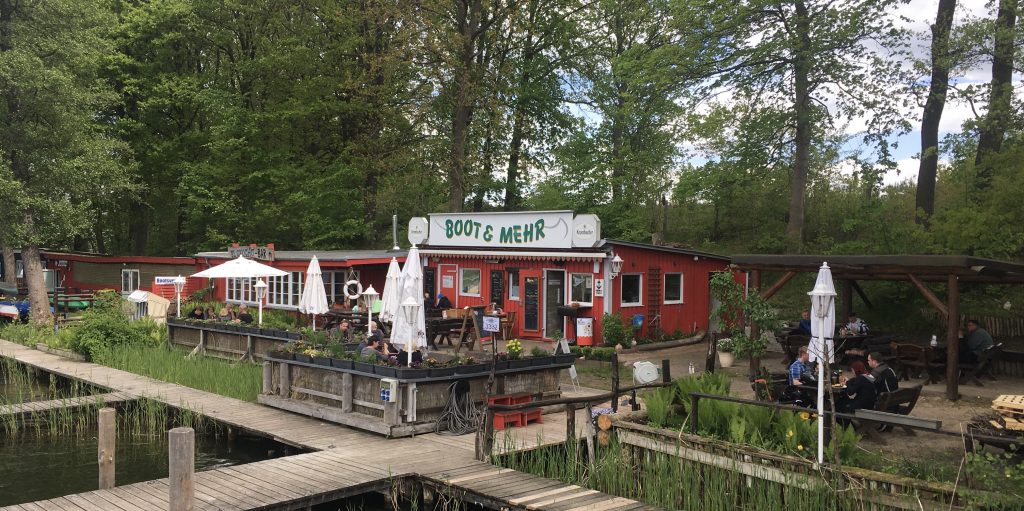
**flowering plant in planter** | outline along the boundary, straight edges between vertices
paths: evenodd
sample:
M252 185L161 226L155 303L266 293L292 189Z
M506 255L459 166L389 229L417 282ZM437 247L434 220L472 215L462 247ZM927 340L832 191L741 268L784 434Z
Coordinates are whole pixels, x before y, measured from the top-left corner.
M521 358L523 352L523 348L521 343L518 339L514 339L506 342L506 349L508 356L508 360L517 360Z
M531 351L531 356L536 358L537 357L544 357L550 355L550 353L539 346L535 346Z

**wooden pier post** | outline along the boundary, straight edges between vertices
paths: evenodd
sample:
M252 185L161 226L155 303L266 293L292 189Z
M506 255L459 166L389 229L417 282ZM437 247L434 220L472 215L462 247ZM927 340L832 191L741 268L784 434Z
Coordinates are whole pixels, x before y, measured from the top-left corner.
M290 372L290 365L286 363L280 363L279 378L279 391L278 395L284 398L290 398L291 394L290 385L291 385Z
M99 490L110 489L115 486L115 463L116 441L116 411L112 408L106 407L99 410L98 423L98 453L99 475Z
M353 410L353 377L351 373L346 372L342 374L342 402L341 411L344 413L351 413Z
M174 428L169 431L169 511L193 511L194 489L193 481L195 444L194 432L193 428Z
M611 369L612 391L611 408L613 412L617 412L619 404L619 394L620 382L618 353L612 353L611 360L612 365Z
M565 404L566 416L566 422L567 424L566 429L567 441L571 441L576 442L577 437L576 430L576 420L575 405L571 403Z
M273 393L273 383L272 379L273 373L273 369L272 362L266 361L263 364L262 389L262 394L268 395Z

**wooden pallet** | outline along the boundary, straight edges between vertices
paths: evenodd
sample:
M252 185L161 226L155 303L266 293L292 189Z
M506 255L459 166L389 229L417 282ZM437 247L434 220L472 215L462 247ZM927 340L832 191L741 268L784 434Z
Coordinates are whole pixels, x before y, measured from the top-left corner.
M1024 413L1024 395L999 395L993 402L993 407L997 406L1002 408Z
M1024 421L1019 419L1011 418L1004 417L1005 427L1006 429L1014 431L1024 431Z

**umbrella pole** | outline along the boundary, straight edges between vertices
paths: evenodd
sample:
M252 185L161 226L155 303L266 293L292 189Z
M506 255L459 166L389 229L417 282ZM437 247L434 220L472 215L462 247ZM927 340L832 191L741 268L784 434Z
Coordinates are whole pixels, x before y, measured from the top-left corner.
M258 307L258 325L261 326L262 324L262 314L263 306L262 301L260 301Z
M821 353L818 357L818 384L817 393L818 427L817 458L819 465L823 463L824 449L824 422L825 418L823 414L824 408L824 390L825 368L825 353ZM824 326L824 320L819 318L819 345L821 350L825 352Z

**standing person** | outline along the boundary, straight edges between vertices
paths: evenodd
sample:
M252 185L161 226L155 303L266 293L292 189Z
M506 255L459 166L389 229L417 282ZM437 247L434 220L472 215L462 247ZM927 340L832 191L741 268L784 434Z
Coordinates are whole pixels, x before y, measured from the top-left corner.
M252 324L254 320L252 316L248 311L247 305L243 304L239 306L239 311L237 317L237 321L243 324Z
M854 377L845 382L845 389L839 396L837 400L837 412L852 414L856 409L873 409L877 397L875 386L867 377L868 372L864 364L860 360L852 363Z
M882 355L878 352L871 352L868 356L867 360L872 372L866 377L874 383L877 394L898 390L898 378L895 372L891 367L887 365Z
M960 362L965 363L975 363L979 360L979 356L987 349L991 348L994 344L993 338L985 329L980 326L980 322L975 319L970 319L967 324L968 334L965 343L961 344L959 348L960 354Z
M452 304L448 298L442 293L438 293L437 297L437 301L436 308L441 310L450 309L452 308Z

